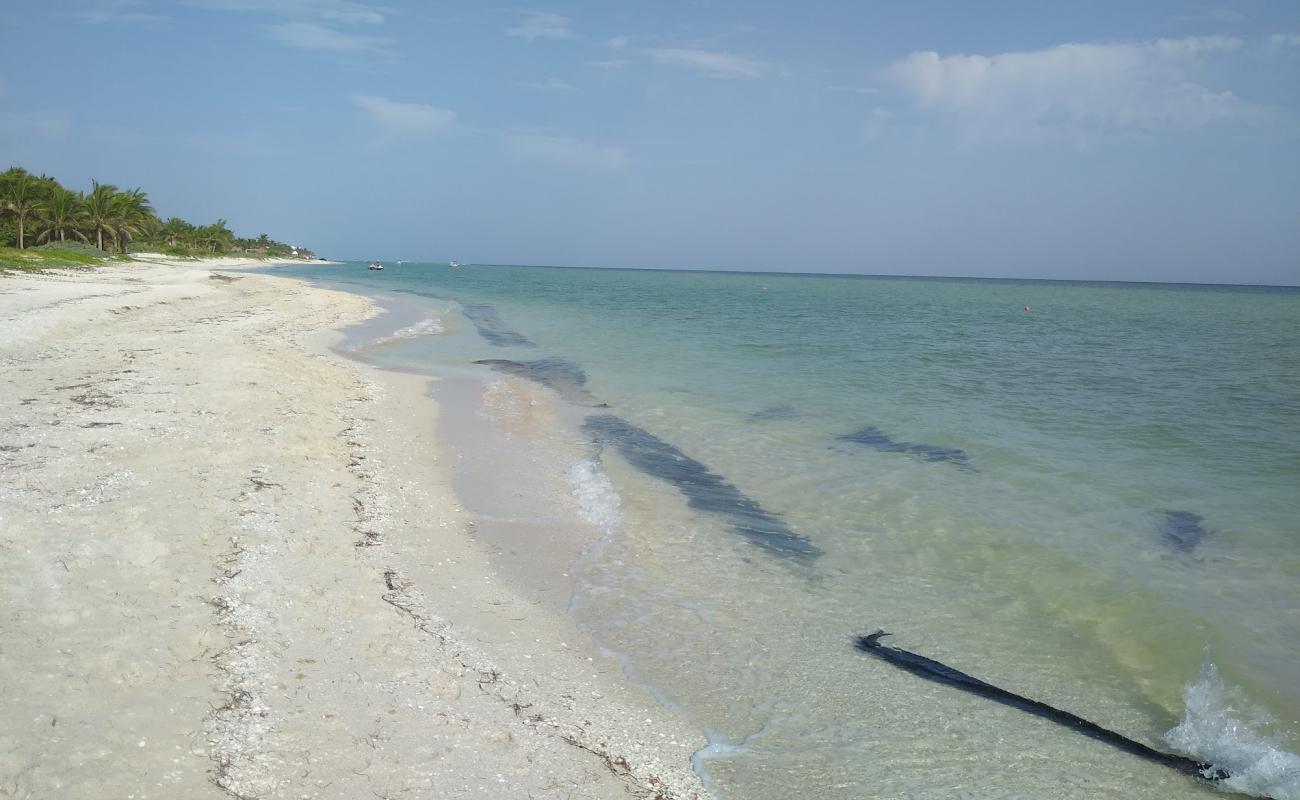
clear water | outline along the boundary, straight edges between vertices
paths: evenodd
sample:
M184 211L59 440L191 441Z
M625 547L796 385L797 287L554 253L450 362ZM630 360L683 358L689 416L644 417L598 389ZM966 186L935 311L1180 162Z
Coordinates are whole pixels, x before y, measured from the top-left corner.
M902 646L1154 745L1212 759L1236 772L1227 787L1275 797L1300 797L1300 659L1300 290L1161 285L877 278L405 264L370 274L361 266L292 267L286 271L363 292L400 292L429 304L431 319L384 355L398 366L466 365L476 359L566 358L585 370L590 397L612 406L597 412L572 396L574 425L589 413L613 413L701 463L821 550L816 560L796 561L755 546L713 509L690 504L679 485L645 473L613 447L597 448L568 470L576 504L607 532L576 565L573 612L598 641L622 657L629 673L708 732L712 744L696 756L697 769L723 798L994 797L1155 797L1212 795L1218 791L1011 709L924 681L855 652L850 637L885 627ZM494 346L461 313L433 300L491 305L499 322L536 346ZM875 447L840 438L870 425L892 442L964 450L968 463L926 459L924 446ZM1189 539L1167 534L1168 512L1191 512L1202 519Z

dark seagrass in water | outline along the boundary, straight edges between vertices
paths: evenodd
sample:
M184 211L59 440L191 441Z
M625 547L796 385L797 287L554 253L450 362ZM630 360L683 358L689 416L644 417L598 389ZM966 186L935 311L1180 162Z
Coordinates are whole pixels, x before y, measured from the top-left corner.
M783 520L764 509L756 502L698 460L693 459L676 447L613 414L588 416L582 428L597 444L614 446L627 461L642 472L669 483L685 495L690 507L717 515L726 521L735 532L763 548L782 557L811 562L822 552L807 539L793 531Z
M1207 533L1203 525L1203 517L1195 513L1181 510L1165 510L1160 526L1162 538L1166 544L1182 552L1189 553L1193 551Z
M503 347L515 346L524 347L534 347L534 343L522 334L510 328L502 319L494 306L486 304L470 304L462 306L462 312L474 325L479 334L491 345Z
M970 462L967 453L960 449L906 441L897 441L876 427L868 426L848 434L837 436L838 440L851 442L873 448L881 452L902 453L915 456L927 462L948 462L962 468L970 468Z
M552 389L565 399L590 405L597 404L594 398L585 388L587 378L585 373L576 363L560 358L543 358L531 361L519 361L504 359L482 359L474 361L475 364L487 366L496 371L525 378Z
M1083 735L1105 743L1131 754L1169 767L1186 774L1208 781L1218 781L1230 777L1226 771L1184 756L1162 752L1070 713L1008 691L978 679L939 662L909 651L880 644L880 637L890 635L881 629L874 633L856 638L855 645L861 651L886 661L919 677L963 690L1052 721Z

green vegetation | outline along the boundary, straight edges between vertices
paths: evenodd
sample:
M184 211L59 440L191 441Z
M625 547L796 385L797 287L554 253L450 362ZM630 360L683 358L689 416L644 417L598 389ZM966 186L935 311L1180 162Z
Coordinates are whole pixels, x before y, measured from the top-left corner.
M19 166L0 173L0 269L35 269L96 263L113 253L156 252L183 257L234 255L271 258L312 257L311 251L271 240L266 233L254 238L238 238L221 218L209 225L195 225L177 217L161 220L142 189L119 190L116 186L93 182L89 194L64 188L54 178L32 175ZM32 250L34 244L46 246L39 250ZM66 246L84 242L80 248Z
M90 247L91 252L57 247L44 247L21 249L9 247L0 247L0 271L11 270L25 270L36 271L57 268L80 268L101 264L109 255Z

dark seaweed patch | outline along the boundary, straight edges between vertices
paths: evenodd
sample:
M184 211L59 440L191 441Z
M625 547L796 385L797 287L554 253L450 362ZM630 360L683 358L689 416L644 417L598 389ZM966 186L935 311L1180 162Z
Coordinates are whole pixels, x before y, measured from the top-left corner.
M797 409L792 405L786 404L773 404L760 409L750 414L749 419L753 421L764 421L778 419L787 419L796 417L799 413Z
M1167 510L1163 512L1160 528L1162 538L1165 543L1182 552L1191 553L1208 532L1203 526L1203 517L1192 512L1179 510Z
M508 327L501 318L495 307L487 304L472 304L463 306L462 312L475 326L479 334L492 345L504 347L512 346L533 347L534 343L521 334Z
M784 521L767 511L702 463L688 456L676 447L616 416L607 414L587 417L583 427L597 444L614 446L627 461L643 472L671 484L685 495L691 508L717 515L725 520L735 532L761 547L783 557L811 562L822 552L805 538L794 532Z
M545 358L526 362L503 359L481 359L473 363L488 366L497 371L522 377L534 381L554 390L568 400L591 400L591 394L584 389L587 379L584 371L576 364L568 360L557 358Z
M1136 756L1162 764L1183 773L1207 780L1216 781L1228 778L1229 774L1225 771L1184 756L1162 752L1068 712L997 687L942 663L909 651L882 645L878 639L889 634L881 630L872 634L855 638L855 645L862 652L886 661L921 678L950 686L1041 717Z
M896 441L873 425L848 434L837 436L837 440L848 441L867 446L882 452L903 453L916 456L927 462L948 462L964 468L970 467L970 462L967 453L960 449L943 447L922 443Z

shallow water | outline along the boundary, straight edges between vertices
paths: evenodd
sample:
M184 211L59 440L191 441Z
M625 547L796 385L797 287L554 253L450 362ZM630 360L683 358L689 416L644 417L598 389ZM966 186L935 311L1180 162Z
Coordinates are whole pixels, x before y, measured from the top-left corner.
M556 399L556 442L585 443L566 471L570 498L605 534L574 566L573 612L599 643L620 655L629 674L709 732L712 745L697 755L697 768L722 797L1164 797L1217 791L1011 709L923 681L853 651L851 637L883 627L897 634L891 642L1156 746L1212 759L1242 775L1231 785L1276 797L1300 797L1294 737L1300 730L1300 500L1300 290L1244 288L486 267L403 264L375 274L354 266L279 269L364 292L400 292L411 302L400 334L371 349L371 357L401 369L471 368L475 360L561 364L578 394ZM605 433L638 431L631 449ZM1201 673L1207 645L1218 669ZM807 542L791 552L771 542Z

